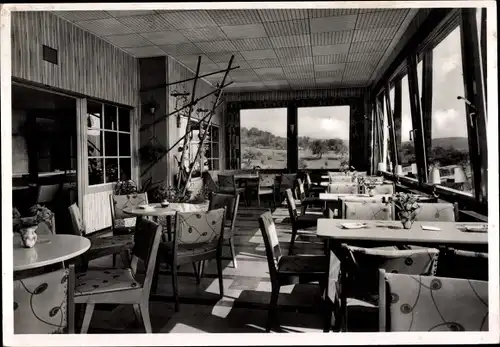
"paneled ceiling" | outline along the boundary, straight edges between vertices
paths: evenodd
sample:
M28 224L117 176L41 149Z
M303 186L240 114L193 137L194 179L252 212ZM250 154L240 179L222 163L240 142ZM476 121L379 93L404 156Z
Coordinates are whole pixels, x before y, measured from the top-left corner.
M226 68L231 55L235 54L235 62L240 68L230 72L230 80L234 82L227 91L253 91L368 86L416 13L416 9L246 9L242 10L189 10L179 11L157 10L117 11L54 11L55 14L98 36L138 58L169 55L195 71L198 56L202 56L201 73L207 73ZM214 85L222 78L222 74L205 78Z

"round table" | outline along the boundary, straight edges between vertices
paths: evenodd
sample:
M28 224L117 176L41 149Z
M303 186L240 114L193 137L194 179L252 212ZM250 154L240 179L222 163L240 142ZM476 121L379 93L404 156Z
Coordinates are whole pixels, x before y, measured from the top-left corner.
M167 224L168 240L171 241L171 217L174 216L178 212L191 212L208 211L208 204L206 203L201 204L183 203L170 203L167 207L163 207L158 203L154 204L148 204L154 208L152 209L144 209L135 207L133 208L128 208L122 209L125 213L139 217L153 217L156 222L159 217L167 217Z
M91 244L90 240L84 237L73 235L39 235L37 242L33 248L24 248L21 243L21 238L19 234L14 234L13 241L13 263L14 271L20 271L43 267L49 265L62 262L69 259L74 258L85 252L90 248Z

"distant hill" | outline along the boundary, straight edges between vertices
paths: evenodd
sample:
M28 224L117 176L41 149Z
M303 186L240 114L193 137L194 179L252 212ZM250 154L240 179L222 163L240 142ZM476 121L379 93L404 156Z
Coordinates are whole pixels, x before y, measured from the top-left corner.
M444 138L433 138L432 141L432 147L441 147L446 148L451 147L458 150L463 151L463 150L468 151L468 139L465 137L446 137ZM402 144L409 143L411 141L407 141Z

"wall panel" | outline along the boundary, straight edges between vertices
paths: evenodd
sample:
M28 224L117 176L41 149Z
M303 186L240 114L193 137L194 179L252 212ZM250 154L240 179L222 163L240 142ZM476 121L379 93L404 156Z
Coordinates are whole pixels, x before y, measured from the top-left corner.
M138 65L136 59L105 41L51 13L42 11L38 12L12 12L12 77L91 97L131 106L136 107L138 103ZM58 50L58 65L47 62L42 59L43 44Z

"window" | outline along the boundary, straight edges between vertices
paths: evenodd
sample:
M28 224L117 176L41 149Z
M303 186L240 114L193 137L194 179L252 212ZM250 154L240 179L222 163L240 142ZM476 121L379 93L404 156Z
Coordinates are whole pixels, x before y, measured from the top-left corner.
M248 109L240 111L240 129L241 163L241 169L259 167L263 169L283 169L287 167L287 108L268 108L266 109Z
M186 155L184 165L188 168L190 163L194 163L194 167L192 177L200 177L202 172L209 170L219 170L219 161L220 157L219 152L219 141L220 136L219 127L212 124L208 127L208 133L205 142L205 150L200 153L199 158L195 163L194 161L197 153L205 130L206 130L208 125L205 121L200 125L198 120L194 119L190 121L190 126L193 131L188 138L188 152ZM187 122L187 117L181 117L181 126L179 132L179 138L185 134ZM186 162L188 158L190 162Z
M414 144L413 140L414 140L413 134L411 134L413 128L412 124L411 109L410 105L408 75L405 75L401 81L402 94L401 123L401 165L405 174L410 174L416 177L417 173L416 164L416 160Z
M117 182L119 180L124 180L131 179L131 135L130 110L115 106L88 101L87 104L87 137L88 159L88 179L89 185L94 185Z
M384 90L383 99L383 148L384 158L381 158L381 161L386 164L386 169L387 171L391 171L392 166L391 159L391 152L389 144L389 121L388 117L386 100L385 95L386 92Z
M438 167L441 174L441 184L456 189L463 191L471 195L473 194L471 168L469 157L467 121L464 101L456 98L464 95L464 87L461 48L460 28L457 27L433 49L433 85L431 151L427 156L429 167ZM450 175L445 174L447 170Z
M349 149L348 145L349 137L350 106L329 106L327 107L310 107L298 108L298 147L299 169L340 169L343 163L349 160Z

